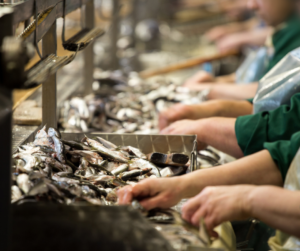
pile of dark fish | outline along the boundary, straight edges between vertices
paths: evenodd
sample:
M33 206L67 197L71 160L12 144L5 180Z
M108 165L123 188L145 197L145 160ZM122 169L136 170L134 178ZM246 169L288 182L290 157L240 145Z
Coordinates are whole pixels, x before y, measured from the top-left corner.
M165 80L159 80L147 82L136 77L121 80L112 78L98 79L99 86L98 90L93 94L83 97L77 96L73 97L69 100L66 100L60 109L60 125L62 130L66 132L81 132L98 131L112 133L158 134L158 113L176 103L193 104L203 102L203 94L198 92L193 92L186 89L175 84L171 84Z
M144 179L148 178L169 177L182 174L186 172L189 162L189 157L183 154L174 154L152 153L147 156L138 149L131 146L117 146L107 141L100 137L93 139L84 137L81 142L62 140L60 134L55 129L51 128L46 132L45 127L37 133L33 142L23 145L18 148L18 152L13 155L14 164L13 171L12 202L17 203L22 203L28 201L50 201L69 204L81 201L85 201L97 205L113 205L117 203L117 192L120 188L130 184L134 184Z

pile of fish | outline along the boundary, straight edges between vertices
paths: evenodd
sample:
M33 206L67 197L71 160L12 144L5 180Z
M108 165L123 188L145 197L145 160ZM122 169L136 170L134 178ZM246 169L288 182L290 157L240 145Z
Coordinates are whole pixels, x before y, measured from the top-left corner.
M60 133L53 128L49 128L47 133L45 127L38 131L33 142L20 146L17 151L13 156L14 163L13 170L12 203L21 203L29 201L50 201L68 204L83 201L98 205L113 205L117 203L117 190L129 184L134 184L144 179L149 178L169 177L186 173L189 162L189 157L183 154L175 154L153 153L146 155L138 149L131 146L117 146L100 137L93 139L84 136L81 142L69 141L61 139Z
M159 79L148 82L142 80L135 76L127 79L102 78L97 81L99 89L94 93L84 97L76 96L64 102L60 110L60 125L62 130L66 132L83 132L98 131L112 133L158 134L158 113L176 103L193 104L203 102L203 94L198 92L194 92L162 79Z

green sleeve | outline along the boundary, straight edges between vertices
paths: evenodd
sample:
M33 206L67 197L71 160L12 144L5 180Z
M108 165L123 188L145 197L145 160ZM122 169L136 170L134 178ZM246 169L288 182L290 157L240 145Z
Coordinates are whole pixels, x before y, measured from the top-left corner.
M272 158L276 163L282 175L283 179L284 180L285 180L288 170L300 146L300 132L296 132L292 137L291 140L279 141L271 143L264 143L264 148L268 150L271 154Z
M252 104L253 104L253 102L254 98L250 98L252 99L245 99Z
M237 140L239 145L245 156L255 153L264 149L264 143L280 141L281 140L290 140L292 135L300 130L300 93L294 95L291 99L291 105L283 105L276 109L272 111L268 112L262 112L257 114L244 116L240 117L236 120L235 129Z

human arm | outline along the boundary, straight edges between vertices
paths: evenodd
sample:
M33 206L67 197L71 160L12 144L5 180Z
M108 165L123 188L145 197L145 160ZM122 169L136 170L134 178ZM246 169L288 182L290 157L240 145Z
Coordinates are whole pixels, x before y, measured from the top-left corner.
M209 93L207 97L209 100L214 99L228 99L241 100L253 98L256 94L258 86L258 83L254 83L245 85L231 85L219 83L220 84L203 84L188 88L195 91L203 91L209 89Z
M200 218L204 218L206 226L211 234L215 236L213 229L217 226L226 221L241 220L252 217L260 220L272 227L276 229L280 229L284 232L300 238L300 192L289 191L275 186L261 186L241 185L239 186L207 187L198 195L187 202L183 207L183 218L195 225L199 225Z
M143 207L148 210L159 207L160 208L168 208L177 204L181 199L193 197L203 190L206 186L231 185L243 184L264 185L269 185L282 186L282 177L276 165L269 154L266 150L253 155L222 166L209 169L201 170L182 176L171 178L147 179L133 186L126 187L119 191L118 195L120 204L128 204L134 199L138 199Z
M211 29L207 32L206 31L205 35L210 41L216 41L227 35L243 31L247 31L254 28L254 27L258 25L258 20L255 18L254 18L244 22L235 22L228 24L217 26Z
M205 102L195 105L191 105L177 104L167 109L160 113L159 118L159 127L161 131L172 123L179 120L188 119L195 120L205 118L214 117L218 116L219 117L228 117L235 118L246 115L251 114L253 109L253 105L250 102L246 101L222 100L213 100Z
M172 124L168 127L161 131L161 134L176 135L197 135L198 150L203 149L209 145L219 150L237 158L240 158L244 156L242 151L238 144L235 132L235 123L236 119L232 118L225 118L215 117L213 118L196 120L194 121L190 120L186 120L178 121Z
M194 75L186 80L184 84L184 87L191 88L201 85L206 85L208 84L213 85L222 83L231 84L235 84L235 73L218 77L215 77L211 74L205 71L199 71Z
M217 41L217 46L220 51L239 50L243 48L245 46L263 46L265 43L268 37L272 34L273 30L271 27L264 27L266 28L254 29L250 31L243 31L233 34L228 35L223 37Z

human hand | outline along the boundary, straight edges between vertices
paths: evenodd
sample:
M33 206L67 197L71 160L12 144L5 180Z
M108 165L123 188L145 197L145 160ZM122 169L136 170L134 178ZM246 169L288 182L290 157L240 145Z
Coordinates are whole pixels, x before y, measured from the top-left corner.
M179 104L177 104L163 111L159 114L159 129L162 130L174 122L179 120L188 119L194 119L195 117L195 106L189 105Z
M190 88L201 85L203 83L211 83L215 82L215 78L209 73L204 71L200 71L190 78L186 80L186 81L183 86L189 88Z
M248 196L255 188L255 186L245 185L241 185L239 186L231 186L209 187L205 188L203 191L193 198L188 201L182 208L182 217L187 221L191 223L196 226L199 226L200 219L203 218L205 222L207 229L211 236L217 237L217 234L212 230L216 227L224 222L228 221L239 220L243 220L251 217L251 211L246 201Z
M223 37L228 34L228 32L225 26L219 26L215 27L211 29L207 32L205 33L205 37L209 40L213 42L218 40L222 38Z
M171 135L197 135L198 145L198 150L201 150L206 148L207 146L208 145L200 141L201 137L198 136L204 131L201 128L201 120L181 120L172 124L161 131L160 134Z
M138 199L142 207L148 210L156 208L161 208L166 209L171 207L175 205L183 198L183 194L184 186L181 181L180 177L175 177L173 178L162 178L152 179L152 178L144 180L133 186L127 186L118 191L118 204L123 205L130 204L134 199Z

